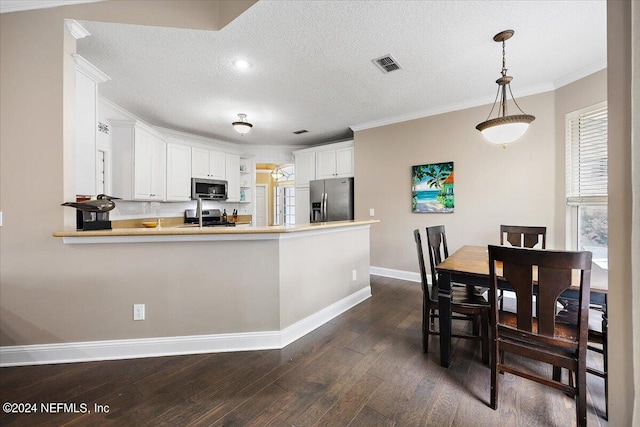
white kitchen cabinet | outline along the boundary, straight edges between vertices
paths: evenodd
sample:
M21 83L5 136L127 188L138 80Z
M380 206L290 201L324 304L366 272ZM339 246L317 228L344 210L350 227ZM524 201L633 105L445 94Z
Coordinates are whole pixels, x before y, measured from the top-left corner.
M75 81L75 177L76 195L93 196L97 195L97 182L103 180L104 176L98 176L103 170L97 167L97 114L98 84L110 79L107 76L79 55L73 54L76 66Z
M114 196L127 200L142 200L161 201L165 200L166 190L166 144L162 136L150 128L134 120L111 120L112 128L113 159L112 188Z
M167 186L166 201L187 201L191 199L191 147L179 144L167 143Z
M298 187L295 189L296 195L296 204L295 208L296 208L295 218L296 224L304 224L310 222L310 189L307 187Z
M310 181L315 179L316 166L315 157L316 153L312 152L295 153L295 165L294 169L295 173L295 183L296 187L308 187Z
M343 147L335 149L325 150L316 152L316 179L322 179L348 177L353 176L353 147Z
M239 155L231 154L226 154L225 159L226 179L228 184L227 197L228 202L240 202L240 159Z
M191 169L192 177L210 179L226 179L226 157L224 152L198 147L192 147L192 158Z

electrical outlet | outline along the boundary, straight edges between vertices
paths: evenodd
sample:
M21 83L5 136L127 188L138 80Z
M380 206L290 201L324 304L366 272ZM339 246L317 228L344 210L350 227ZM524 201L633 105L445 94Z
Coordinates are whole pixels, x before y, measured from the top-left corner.
M369 215L370 217L374 217L375 216L375 212L374 208L370 208L369 211Z
M358 270L354 269L352 271L352 281L356 281L357 277L357 271Z
M133 307L133 320L145 320L145 304L134 304Z

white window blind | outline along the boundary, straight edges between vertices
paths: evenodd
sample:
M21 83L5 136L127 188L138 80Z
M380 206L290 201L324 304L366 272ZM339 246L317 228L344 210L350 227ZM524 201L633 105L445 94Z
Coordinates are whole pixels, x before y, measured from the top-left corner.
M566 161L567 205L593 204L607 204L607 182L608 166L607 143L607 108L606 103L602 103L567 115L566 124Z

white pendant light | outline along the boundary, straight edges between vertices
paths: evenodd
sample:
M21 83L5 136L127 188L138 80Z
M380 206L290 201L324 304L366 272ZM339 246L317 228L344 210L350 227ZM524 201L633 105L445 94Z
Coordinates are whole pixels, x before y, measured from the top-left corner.
M531 122L535 120L535 116L526 114L518 105L511 91L510 83L513 78L507 75L506 61L505 56L505 41L511 38L514 34L514 30L505 30L495 35L493 40L497 42L502 42L502 67L501 76L496 82L499 86L495 101L489 114L487 120L477 125L476 129L480 131L483 136L488 142L505 147L508 144L517 140L525 134ZM512 115L507 115L507 88L515 105L522 114ZM500 97L500 103L497 113L497 118L490 119L498 101Z
M239 120L232 123L232 124L234 128L239 134L243 135L249 132L253 126L252 124L246 121L246 114L244 114L240 113L239 115L238 113Z

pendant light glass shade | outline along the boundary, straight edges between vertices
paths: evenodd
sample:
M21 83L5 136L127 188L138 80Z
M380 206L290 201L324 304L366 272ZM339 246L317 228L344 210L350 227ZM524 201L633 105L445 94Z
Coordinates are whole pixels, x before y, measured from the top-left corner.
M252 124L246 121L246 114L238 114L239 120L232 123L232 124L234 128L239 134L243 135L249 132L253 126Z
M498 42L502 42L503 50L501 77L496 80L498 87L497 95L487 120L477 125L476 128L488 142L505 147L506 145L515 141L522 137L526 132L530 123L535 120L535 116L524 113L517 103L511 91L510 84L513 78L507 75L505 55L505 41L511 38L514 34L514 30L506 30L493 37L494 41ZM515 105L521 114L511 115L507 115L507 88ZM497 117L492 119L490 118L498 103L498 98L500 103L497 109Z
M529 115L517 115L485 121L476 127L488 142L499 145L503 145L511 143L519 139L525 134L530 124L535 118ZM503 119L515 119L513 120L501 120Z

